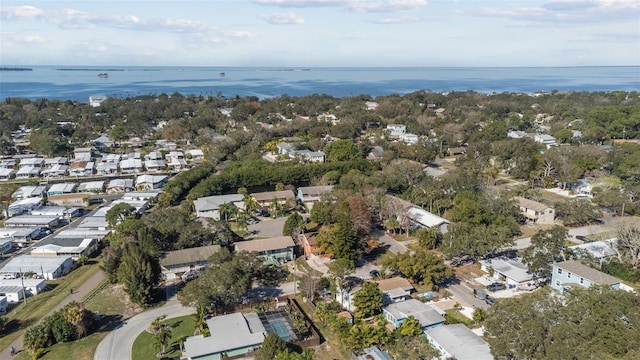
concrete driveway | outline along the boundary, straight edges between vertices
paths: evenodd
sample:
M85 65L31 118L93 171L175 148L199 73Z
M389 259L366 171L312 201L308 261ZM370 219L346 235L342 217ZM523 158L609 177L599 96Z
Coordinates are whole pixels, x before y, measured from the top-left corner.
M195 313L195 309L189 307L185 307L181 305L175 296L162 306L157 308L146 311L125 321L121 326L107 335L99 344L94 355L94 360L120 360L131 359L131 352L133 343L137 336L148 328L151 322L159 316L166 315L169 319Z
M283 227L287 217L276 218L278 219L264 218L260 218L260 222L256 224L249 225L248 228L249 233L252 234L250 237L257 237L266 238L277 237L282 236Z
M391 251L397 254L405 252L409 250L401 243L397 241L393 238L387 234L383 232L378 232L377 237L381 243Z

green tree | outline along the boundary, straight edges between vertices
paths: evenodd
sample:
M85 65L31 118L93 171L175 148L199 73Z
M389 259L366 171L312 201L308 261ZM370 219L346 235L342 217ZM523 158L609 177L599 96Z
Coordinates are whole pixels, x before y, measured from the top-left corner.
M130 243L125 246L122 257L121 263L118 269L118 278L120 282L124 284L125 290L129 295L133 302L145 307L150 305L153 302L161 271L158 258L144 249L141 244L135 243Z
M550 273L552 263L566 259L564 252L564 244L568 237L568 231L563 227L556 225L551 228L538 231L531 239L531 246L525 250L523 257L523 261L534 274L541 275L546 275Z
M283 236L292 236L297 235L299 231L303 229L305 222L301 215L296 212L294 212L288 216L284 224L283 229Z
M45 320L46 325L50 330L54 338L55 342L68 342L76 340L77 336L75 326L65 318L64 313L60 311L57 311Z
M41 348L46 348L53 344L55 340L51 331L46 322L42 322L42 323L34 325L28 328L25 332L22 342L25 349L32 353Z
M172 329L166 324L162 324L158 330L158 331L153 334L152 339L153 344L155 349L159 352L160 355L164 355L166 352L166 347L170 344L172 336Z
M424 336L416 336L412 337L404 337L396 340L387 346L387 350L394 359L413 360L429 360L440 357L440 353L428 342Z
M361 318L367 318L379 314L384 304L383 299L383 295L378 287L377 283L371 282L367 282L362 285L360 290L354 295L353 302L356 308L356 315Z
M304 348L302 353L292 352L288 350L282 351L277 354L274 360L313 360L315 351L310 348Z
M453 275L452 270L444 264L444 259L437 252L429 250L419 249L411 253L408 252L399 254L388 253L382 259L382 272L385 273L387 269L395 269L401 272L405 276L411 278L411 280L417 283L422 283L433 288L437 288L437 286Z
M486 316L486 311L482 308L477 307L477 308L474 309L472 317L475 324L477 325L481 323L485 320Z
M333 142L326 146L324 150L327 155L328 161L343 161L356 160L362 158L362 154L355 144L350 140L338 140Z
M122 222L128 218L134 217L136 212L135 208L129 204L122 202L124 203L119 203L115 205L105 213L105 218L107 222L111 228L115 228L117 224Z
M420 322L412 315L403 321L398 329L399 332L402 337L409 337L421 335L423 332Z
M485 322L485 337L490 344L493 355L497 358L542 359L634 359L640 348L640 339L637 335L637 328L632 325L640 321L640 299L635 294L606 287L594 286L588 289L577 288L563 294L550 294L550 290L544 289L516 298L502 299L488 310Z
M334 260L330 263L328 267L329 269L329 273L335 278L341 279L350 274L355 270L355 263L347 259L339 258Z
M280 353L287 350L287 346L285 341L280 338L277 334L272 333L266 336L262 344L260 352L258 356L258 360L272 360Z
M569 226L579 226L586 225L602 218L602 212L593 206L589 200L585 199L575 198L576 199L571 199L555 204L556 212L556 216L563 221L564 225Z

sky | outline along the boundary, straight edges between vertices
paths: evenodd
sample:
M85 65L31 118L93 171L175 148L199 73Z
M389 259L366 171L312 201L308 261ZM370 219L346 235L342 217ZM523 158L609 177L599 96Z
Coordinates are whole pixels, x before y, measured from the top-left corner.
M304 67L398 67L518 66L601 66L640 65L640 0L305 0L168 0L162 1L140 0L24 1L2 0L0 4L0 65L102 65L125 66L281 66Z

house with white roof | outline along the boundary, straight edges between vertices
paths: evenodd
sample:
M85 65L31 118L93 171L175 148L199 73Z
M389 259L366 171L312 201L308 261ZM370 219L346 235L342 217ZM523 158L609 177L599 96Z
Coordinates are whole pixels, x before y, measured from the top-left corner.
M19 188L12 194L12 198L21 199L29 198L34 197L43 197L47 189L45 186L23 186Z
M96 165L96 174L104 176L115 175L118 171L118 166L119 162L101 162Z
M207 325L212 336L205 337L201 335L187 337L184 343L184 355L188 360L207 359L222 359L223 356L230 357L240 356L254 351L260 348L267 334L267 332L258 315L254 313L232 313L232 314L217 316L207 320Z
M379 104L377 102L371 101L366 101L365 104L367 110L370 111L375 111L377 108Z
M102 104L101 103L107 100L107 97L103 95L94 95L89 97L89 105L93 107L98 107Z
M73 260L69 257L42 257L27 255L21 255L11 258L0 270L0 272L12 274L22 274L31 272L40 275L47 280L53 280L66 274L73 269Z
M106 188L108 193L117 193L131 191L135 189L134 183L133 179L114 179L110 180Z
M326 154L321 151L313 151L305 149L300 150L294 150L288 154L289 156L295 159L296 158L306 162L313 162L324 163L326 158Z
M422 331L438 327L443 325L445 320L445 312L432 304L420 302L419 300L413 299L392 303L382 308L386 320L396 328L400 326L408 317L412 316L420 322Z
M74 183L58 183L51 185L51 186L47 192L47 196L66 194L72 193L75 192L76 184Z
M508 286L514 286L518 288L525 289L529 288L535 284L533 284L534 274L523 263L517 260L506 258L494 258L492 259L480 260L481 270L491 274L490 269L493 269L493 280L502 282L505 281Z
M53 167L57 165L68 165L68 159L65 157L55 157L53 158L48 158L44 160L44 164L45 168L49 168Z
M147 171L151 171L153 172L158 171L165 168L167 166L163 160L145 160L144 162L144 166Z
M410 145L417 144L419 140L419 136L415 134L409 133L404 133L399 136L399 140L400 140Z
M556 140L553 136L545 134L535 134L534 137L534 141L535 141L546 146L547 150L548 149L553 146L557 146L557 142Z
M46 177L61 177L65 176L69 167L70 166L66 165L57 164L52 166L41 171L41 176Z
M448 230L449 221L441 217L422 209L418 207L411 207L405 210L405 215L410 222L412 227L417 228L438 228L442 234L445 234Z
M74 160L77 161L84 161L88 162L92 160L93 156L93 152L92 148L78 148L74 149Z
M237 208L244 210L244 195L240 194L229 194L227 195L220 195L205 197L194 200L194 207L197 217L208 218L212 218L219 221L221 218L219 211L220 206L223 204L231 204Z
M135 187L138 190L147 190L160 189L170 178L166 175L140 175L136 178Z
M149 190L147 191L133 191L127 192L120 198L124 201L146 201L153 202L157 200L162 190Z
M0 181L5 181L15 177L15 172L13 169L7 168L0 168Z
M105 181L93 181L89 182L83 182L79 184L77 191L80 192L84 192L99 193L104 192L105 186Z
M142 172L143 167L142 165L142 161L139 159L125 159L120 162L119 165L121 172L126 173L135 173Z
M40 171L41 173L42 169L38 167L26 166L21 166L16 173L16 178L22 179L27 178L31 178L40 176Z
M60 220L58 216L49 216L27 215L18 215L5 220L4 226L7 228L24 227L32 227L53 228L58 227Z
M159 151L152 151L145 155L144 158L146 160L162 160L163 158L163 156L161 152Z
M192 160L203 160L204 158L204 152L200 149L192 149L186 151L188 157L189 156L190 156Z
M386 130L389 131L389 139L394 140L398 140L402 138L400 137L406 133L406 125L400 124L391 124L387 125Z
M5 287L15 287L17 286L23 288L26 296L33 296L38 294L44 291L46 287L46 283L43 279L31 278L20 278L18 279L0 279L0 288Z
M106 134L102 134L102 135L92 141L92 145L99 149L102 149L111 147L115 144L114 143Z
M92 175L95 165L94 161L78 161L71 164L68 171L70 176L88 176Z
M41 158L33 157L34 158L29 158L21 159L19 164L20 168L25 167L31 167L42 168L45 164L45 159Z
M319 186L301 187L297 188L297 199L305 205L309 209L311 209L315 203L320 201L323 196L328 193L333 189L333 184L328 186Z
M611 257L616 255L616 251L614 249L615 244L618 240L616 237L611 239L596 241L588 242L581 244L568 247L573 253L579 256L585 252L590 255L597 260L603 261Z
M31 197L27 198L21 199L10 204L7 208L7 212L8 216L14 216L28 212L38 207L42 203L43 199L42 197Z
M489 344L463 324L451 324L430 329L425 331L426 338L432 346L440 352L440 359L475 360L493 360L494 358L491 352Z
M169 158L169 162L167 164L168 167L177 170L188 168L188 164L184 158L179 158L171 157L173 158Z

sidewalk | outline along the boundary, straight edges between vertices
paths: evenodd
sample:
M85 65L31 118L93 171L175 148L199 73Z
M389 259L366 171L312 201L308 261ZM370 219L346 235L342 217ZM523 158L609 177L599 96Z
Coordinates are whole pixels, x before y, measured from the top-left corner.
M106 278L105 272L99 271L82 284L78 289L74 289L73 294L70 294L45 316L48 316L60 309L70 302L74 301L81 302L84 297L86 296ZM11 359L12 357L10 352L11 346L17 351L23 351L22 342L22 336L13 342L11 345L0 352L0 359Z

